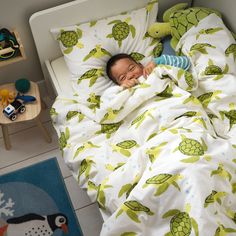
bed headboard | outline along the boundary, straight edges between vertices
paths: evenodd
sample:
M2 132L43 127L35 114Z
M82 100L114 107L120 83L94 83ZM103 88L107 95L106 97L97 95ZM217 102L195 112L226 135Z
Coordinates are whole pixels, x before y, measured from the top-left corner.
M59 27L73 24L86 22L114 15L124 11L127 11L140 8L147 4L150 0L129 0L129 3L127 5L127 0L77 0L62 5L34 13L30 18L29 21L34 40L44 76L46 77L47 73L45 65L45 61L48 60L50 61L62 56L59 47L55 42L50 32L51 28ZM160 15L168 8L176 3L183 2L183 0L159 0L159 11L158 15ZM188 2L191 6L191 0L184 0L184 2Z

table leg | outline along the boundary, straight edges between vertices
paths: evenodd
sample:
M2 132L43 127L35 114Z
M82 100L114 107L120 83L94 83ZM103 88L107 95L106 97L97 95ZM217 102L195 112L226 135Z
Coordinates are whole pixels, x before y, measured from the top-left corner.
M52 140L50 135L43 125L38 116L37 118L35 118L37 125L40 129L45 139L48 143L51 143Z
M11 146L10 140L9 136L8 129L7 125L3 125L2 123L1 127L2 125L2 130L3 136L5 147L7 150L10 150Z

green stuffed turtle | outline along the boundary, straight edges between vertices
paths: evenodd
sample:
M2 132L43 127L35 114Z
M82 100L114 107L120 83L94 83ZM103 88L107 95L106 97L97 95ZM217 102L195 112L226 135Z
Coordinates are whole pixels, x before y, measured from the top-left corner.
M163 22L157 22L151 25L148 30L149 35L154 38L159 38L159 39L164 37L170 35L172 36L171 43L172 48L175 49L177 45L179 40L188 30L194 26L198 25L199 22L206 17L211 14L214 13L220 17L221 17L221 14L217 11L212 9L201 7L194 7L188 8L188 4L186 3L179 3L170 8L164 12L163 17Z

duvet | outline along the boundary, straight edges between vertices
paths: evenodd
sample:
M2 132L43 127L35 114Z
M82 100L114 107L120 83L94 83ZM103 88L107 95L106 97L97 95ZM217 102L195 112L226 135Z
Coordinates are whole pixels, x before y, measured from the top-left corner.
M76 96L58 97L55 102L51 111L52 119L59 138L60 147L64 160L72 172L79 185L86 190L92 201L97 201L104 219L101 235L202 235L225 235L236 234L236 180L235 171L236 167L235 124L235 92L236 88L235 65L235 42L221 20L213 14L203 20L206 20L187 32L180 41L178 46L192 61L192 71L184 71L175 67L163 66L156 67L147 80L131 89L124 90L117 86L111 87L100 97L92 96L88 104L81 103ZM212 34L206 33L208 28L217 28Z

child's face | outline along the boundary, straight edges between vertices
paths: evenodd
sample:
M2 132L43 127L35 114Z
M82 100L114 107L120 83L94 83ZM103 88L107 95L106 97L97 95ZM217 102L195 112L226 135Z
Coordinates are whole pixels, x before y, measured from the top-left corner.
M141 76L143 75L143 66L140 64L128 58L124 58L119 60L112 66L111 71L111 73L113 77L117 82L120 86L127 84L128 80L129 82L132 80L136 80Z

